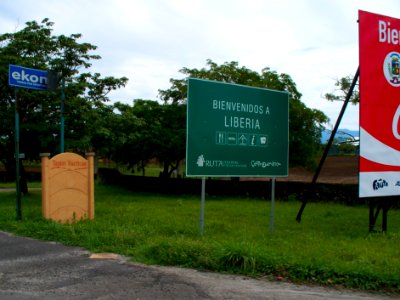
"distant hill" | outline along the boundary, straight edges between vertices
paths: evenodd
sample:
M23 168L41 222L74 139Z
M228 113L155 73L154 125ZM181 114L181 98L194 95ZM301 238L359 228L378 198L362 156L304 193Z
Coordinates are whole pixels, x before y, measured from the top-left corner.
M336 132L335 138L340 141L345 141L350 138L353 137L356 139L359 139L359 131L357 130L342 129L338 129L337 134ZM322 144L326 144L327 143L329 139L331 134L331 130L329 130L325 129L322 133L321 138L321 142Z

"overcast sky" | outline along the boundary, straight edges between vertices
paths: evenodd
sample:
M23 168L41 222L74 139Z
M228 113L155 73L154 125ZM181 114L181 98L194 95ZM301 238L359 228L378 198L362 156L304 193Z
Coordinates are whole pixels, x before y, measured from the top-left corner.
M331 119L331 128L339 113L342 103L330 103L321 96L334 90L335 79L349 75L353 76L358 66L358 28L357 21L359 9L390 16L400 18L400 0L168 0L17 0L0 0L0 33L13 32L23 29L25 22L34 20L39 22L46 17L55 23L53 33L57 35L79 33L83 35L80 42L88 42L99 47L95 53L103 58L93 64L91 71L100 73L104 76L129 77L129 82L126 87L111 94L111 100L129 103L138 98L158 100L158 89L170 88L169 78L184 78L179 71L182 67L203 68L208 58L219 64L236 60L241 65L259 72L266 66L280 73L289 74L297 85L298 90L303 94L302 100L308 107L320 109ZM350 106L340 127L358 130L358 106Z

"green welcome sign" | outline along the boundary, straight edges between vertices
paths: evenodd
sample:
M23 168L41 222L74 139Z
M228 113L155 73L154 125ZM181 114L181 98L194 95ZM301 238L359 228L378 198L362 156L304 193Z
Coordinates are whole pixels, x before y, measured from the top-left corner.
M279 177L288 176L288 94L284 92L205 80L189 78L188 84L186 176L247 177Z

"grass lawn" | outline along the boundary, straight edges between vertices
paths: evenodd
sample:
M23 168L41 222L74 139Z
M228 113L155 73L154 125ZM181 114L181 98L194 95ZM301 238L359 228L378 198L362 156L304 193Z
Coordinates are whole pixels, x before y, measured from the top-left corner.
M15 193L0 193L0 229L22 235L84 247L94 252L113 252L131 257L135 261L154 264L173 265L256 276L265 276L272 279L279 277L285 280L342 286L370 290L400 292L400 210L389 210L387 234L368 234L368 207L348 207L334 204L310 203L305 210L301 224L296 223L295 219L299 206L298 202L277 202L275 209L275 232L269 232L269 220L270 202L260 200L232 198L215 198L210 196L206 198L205 228L203 238L199 232L200 196L172 196L132 193L116 187L97 185L95 195L95 220L63 225L41 219L41 191L33 191L22 199L23 221L15 221Z

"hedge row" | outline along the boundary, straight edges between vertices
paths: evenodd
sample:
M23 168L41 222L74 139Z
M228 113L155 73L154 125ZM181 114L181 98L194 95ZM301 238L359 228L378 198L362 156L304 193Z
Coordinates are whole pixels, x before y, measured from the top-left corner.
M183 178L166 178L148 177L129 175L123 175L114 169L100 168L98 172L99 179L106 184L118 185L132 191L139 192L150 192L164 194L201 194L201 179ZM351 205L366 203L365 199L358 198L358 185L354 184L335 184L317 183L313 192L310 183L304 182L293 182L278 180L275 186L275 198L282 200L300 200L307 199L307 201L329 201ZM271 181L244 181L225 179L206 179L206 194L210 196L234 196L267 199L271 198Z
M305 200L313 202L334 202L349 205L366 204L370 198L358 198L358 184L339 184L317 183L312 190L310 182L299 182L285 181L281 179L276 181L275 195L276 199L285 201L296 200L300 201ZM106 184L117 185L136 192L148 192L164 194L187 194L200 195L201 191L201 179L185 178L167 178L147 177L121 174L117 169L99 168L97 175L101 182ZM237 178L231 179L210 179L208 178L206 182L206 194L210 196L234 196L252 198L271 199L271 181L260 180L250 181L241 181ZM36 171L32 172L27 171L26 176L28 181L41 181L41 173ZM400 208L400 202L398 197L385 197L385 199L391 202L393 207ZM5 171L0 171L0 182L8 182L16 179L8 177Z

